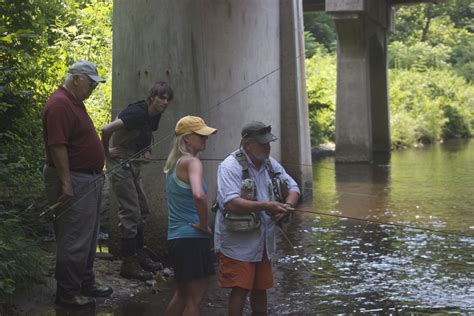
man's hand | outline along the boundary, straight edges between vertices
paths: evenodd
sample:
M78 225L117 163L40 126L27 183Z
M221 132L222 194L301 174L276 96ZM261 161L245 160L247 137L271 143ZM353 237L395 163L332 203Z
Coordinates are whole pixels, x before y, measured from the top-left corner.
M204 225L192 223L189 223L189 225L197 229L202 231L207 234L212 235L212 231L210 227L208 225Z
M285 208L285 204L279 202L273 201L269 201L271 202L268 202L265 209L268 214L269 212L269 215L273 216L281 214L284 216L288 212L286 206Z
M150 151L146 151L143 155L144 161L146 163L150 163L152 160L152 155Z
M107 157L114 158L123 156L125 153L124 149L120 147L112 147L114 148L109 148Z
M69 182L67 182L62 185L62 195L59 197L58 201L60 204L60 206L64 206L66 204L74 198L74 194L72 186L73 185Z

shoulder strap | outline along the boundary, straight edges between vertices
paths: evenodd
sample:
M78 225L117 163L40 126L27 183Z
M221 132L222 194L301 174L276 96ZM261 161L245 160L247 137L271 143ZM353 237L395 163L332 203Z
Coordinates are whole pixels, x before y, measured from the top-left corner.
M240 148L239 150L235 152L232 154L237 160L241 166L242 168L242 178L243 180L251 178L250 177L250 176L248 168L248 162L244 153Z
M272 180L279 177L282 174L279 172L275 172L272 165L270 158L268 158L266 163L265 166L265 167L269 173Z
M267 170L270 176L272 184L272 190L277 200L278 201L283 203L284 199L283 195L281 191L281 182L280 177L281 173L279 172L275 172L272 165L270 158L268 158L265 167Z

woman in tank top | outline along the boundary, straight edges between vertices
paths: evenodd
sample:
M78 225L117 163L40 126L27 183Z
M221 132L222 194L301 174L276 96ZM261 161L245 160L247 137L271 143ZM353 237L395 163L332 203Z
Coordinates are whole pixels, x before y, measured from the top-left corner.
M216 273L211 259L211 230L208 224L208 211L207 188L203 178L203 168L198 154L205 149L208 136L216 133L217 129L207 126L200 117L192 116L185 116L178 121L175 128L175 139L164 168L166 176L166 188L168 204L168 251L170 262L174 270L174 277L177 284L177 288L166 310L166 315L199 314L200 306L208 286L208 277Z

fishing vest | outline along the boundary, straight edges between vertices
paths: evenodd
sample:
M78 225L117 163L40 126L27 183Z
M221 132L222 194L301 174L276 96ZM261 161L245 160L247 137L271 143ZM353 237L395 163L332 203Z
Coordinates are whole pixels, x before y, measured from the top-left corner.
M259 228L261 224L259 216L255 213L241 214L236 214L231 212L227 212L223 209L224 218L223 222L230 231L250 231ZM242 179L240 193L240 197L247 200L256 201L257 191L255 181L250 177L248 161L243 151L241 149L232 154L242 167ZM289 190L289 186L287 181L281 179L281 173L275 173L271 164L270 159L268 159L265 165L271 179L271 190L269 190L269 197L273 193L277 201L283 203L288 195Z

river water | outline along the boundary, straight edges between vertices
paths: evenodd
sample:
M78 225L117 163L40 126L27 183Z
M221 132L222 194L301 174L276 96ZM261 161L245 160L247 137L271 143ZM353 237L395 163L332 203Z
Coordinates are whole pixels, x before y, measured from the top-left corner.
M377 315L418 314L474 314L474 218L473 213L474 191L474 140L457 140L440 144L393 152L389 162L369 164L335 164L333 158L316 161L313 167L313 200L298 206L303 211L295 214L285 233L279 233L277 258L274 262L276 287L269 294L269 315L364 314ZM172 284L155 296L137 298L125 303L109 315L161 315L172 294ZM203 308L203 315L225 315L228 291L218 288L213 277ZM378 223L346 218L343 216L370 220ZM397 226L382 223L394 223L411 227ZM251 312L247 303L245 314ZM325 213L333 216L310 213Z

